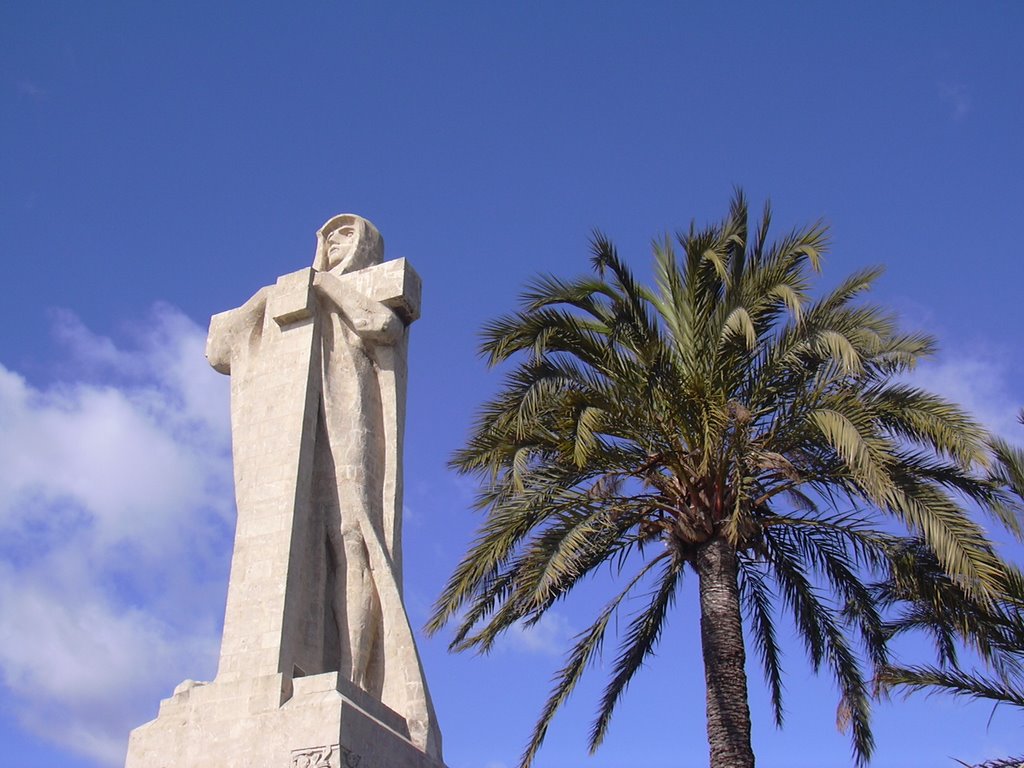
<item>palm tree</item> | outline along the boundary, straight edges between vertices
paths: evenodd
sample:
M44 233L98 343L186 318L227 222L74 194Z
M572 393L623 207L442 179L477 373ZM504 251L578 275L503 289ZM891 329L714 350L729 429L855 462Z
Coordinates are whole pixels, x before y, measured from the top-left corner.
M985 431L952 403L900 382L898 377L935 346L925 335L900 333L888 313L856 301L880 273L876 268L854 274L820 299L810 298L811 278L827 245L827 229L818 222L769 244L770 208L751 232L745 198L738 192L723 223L678 234L679 258L669 237L654 245L655 287L641 285L603 234L592 237L594 275L570 281L541 275L524 291L521 310L486 325L482 350L492 366L515 360L499 394L483 406L466 446L455 454L452 465L483 482L477 505L487 514L482 529L439 597L427 631L455 623L452 650L489 650L501 632L520 623L531 624L601 564L612 563L624 584L588 628L576 637L520 762L530 765L556 712L600 650L612 620L628 595L647 589L646 605L627 624L589 737L591 752L602 743L614 708L642 663L654 652L681 580L691 569L698 579L708 735L712 768L753 766L745 661L743 609L770 688L776 724L783 723L782 673L776 623L783 609L791 614L815 670L827 666L841 690L840 719L851 728L854 755L861 764L871 755L870 694L858 648L877 666L887 661L883 622L864 577L885 569L898 527L915 533L968 594L984 598L1003 588L1004 567L959 498L990 506L994 491L977 470L986 460Z
M937 664L905 666L893 663L878 669L878 681L883 691L946 693L966 698L986 700L1024 710L1024 591L1020 588L1024 581L1018 572L1011 571L1007 591L995 600L979 600L967 595L962 585L943 571L934 557L920 542L906 542L901 556L892 559L889 577L874 587L879 604L899 609L899 614L887 626L887 634L894 636L913 631L923 631L934 639ZM1024 451L1001 438L993 437L990 441L994 461L990 470L991 483L1005 492L1005 499L994 505L1002 522L1020 540L1024 540L1021 518L1024 507ZM957 656L960 645L973 650L985 666L986 670L965 669ZM1024 764L1024 756L980 763L976 768L1018 768ZM1024 424L1024 411L1019 420Z

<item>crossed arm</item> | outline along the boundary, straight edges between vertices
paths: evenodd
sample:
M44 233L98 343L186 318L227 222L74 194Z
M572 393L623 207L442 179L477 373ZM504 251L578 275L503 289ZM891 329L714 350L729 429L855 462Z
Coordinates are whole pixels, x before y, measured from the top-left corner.
M342 315L353 330L361 337L373 343L381 345L393 345L400 339L405 325L396 313L382 303L369 299L360 292L347 287L337 276L327 272L317 272L314 277L313 286L320 298Z
M312 289L332 310L338 312L357 335L375 345L384 346L394 345L401 337L405 326L400 317L388 307L347 286L333 274L326 272L315 272ZM273 285L259 289L242 307L215 315L211 319L205 354L211 364L219 373L230 374L232 354L244 336L251 336L254 328L261 327Z

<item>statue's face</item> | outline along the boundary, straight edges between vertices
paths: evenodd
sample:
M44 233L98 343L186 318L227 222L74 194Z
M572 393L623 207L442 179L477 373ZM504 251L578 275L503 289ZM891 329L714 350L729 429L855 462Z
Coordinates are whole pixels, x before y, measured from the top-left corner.
M326 237L328 271L346 272L349 263L357 250L360 239L360 230L358 224L354 220L344 222Z

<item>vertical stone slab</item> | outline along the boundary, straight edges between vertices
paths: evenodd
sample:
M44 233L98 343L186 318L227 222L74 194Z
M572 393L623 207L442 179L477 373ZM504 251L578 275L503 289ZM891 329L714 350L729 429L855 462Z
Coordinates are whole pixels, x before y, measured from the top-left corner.
M259 348L243 351L232 365L232 420L236 496L238 513L218 677L227 680L280 673L291 675L301 650L299 610L303 601L298 593L302 564L297 556L310 537L308 529L314 515L310 490L318 401L319 349L316 343L318 318L312 310L312 270L306 269L281 277L266 295L266 308L258 339L248 340ZM230 312L212 319L211 327L229 320Z

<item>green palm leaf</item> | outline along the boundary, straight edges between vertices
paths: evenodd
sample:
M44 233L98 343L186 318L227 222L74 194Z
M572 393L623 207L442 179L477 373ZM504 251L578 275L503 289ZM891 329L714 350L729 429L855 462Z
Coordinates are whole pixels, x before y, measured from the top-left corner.
M972 514L975 507L1021 533L1014 489L1024 487L1016 450L995 440L955 404L906 383L902 377L936 346L928 335L901 331L891 314L863 300L882 270L862 269L814 300L813 283L828 247L828 229L819 222L769 242L770 208L751 226L745 197L738 190L723 221L654 241L653 287L642 285L608 238L596 231L591 241L591 275L568 280L545 274L528 283L518 310L485 324L481 351L489 364L507 366L503 388L481 408L465 446L454 454L451 466L480 480L481 531L437 600L427 631L455 624L452 649L487 651L510 628L535 621L605 562L627 583L571 648L521 761L525 767L535 758L554 714L601 651L610 621L627 594L644 582L650 598L624 628L590 736L591 748L598 748L629 682L656 652L681 577L692 569L700 584L702 642L708 682L708 732L712 768L753 765L743 635L743 615L764 670L777 725L784 721L779 620L792 620L813 668L831 673L839 692L837 722L850 731L855 760L863 764L873 749L865 665L887 667L890 637L916 627L927 630L950 659L960 627L940 617L939 604L964 627L979 627L1024 580L1004 563ZM978 647L1006 663L1013 632L1005 626L979 634Z

